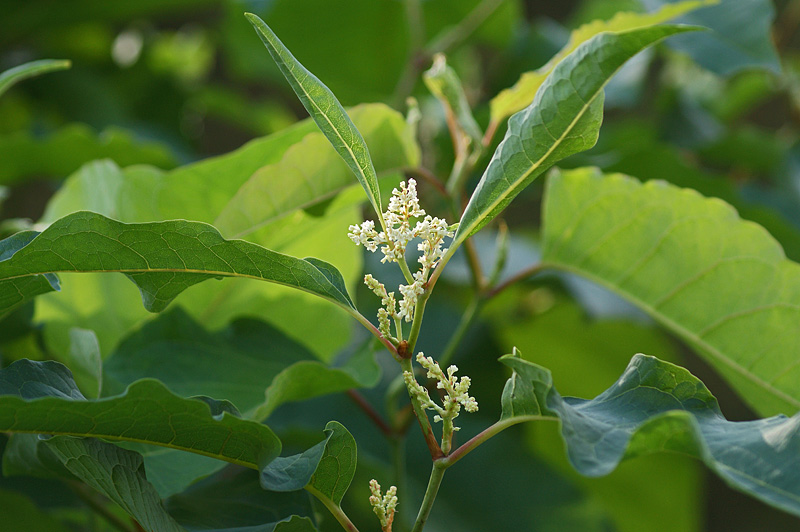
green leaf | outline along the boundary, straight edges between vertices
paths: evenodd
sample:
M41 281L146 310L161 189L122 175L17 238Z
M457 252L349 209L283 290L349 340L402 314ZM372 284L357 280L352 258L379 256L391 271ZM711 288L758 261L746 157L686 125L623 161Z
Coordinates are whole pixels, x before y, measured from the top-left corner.
M86 400L80 393L68 369L57 362L36 362L21 360L0 371L0 431L16 433L36 433L100 438L149 444L187 451L256 469L263 466L280 453L281 442L266 425L238 418L226 412L213 415L208 402L176 396L157 381L145 378L133 384L121 395L94 401Z
M554 389L550 372L513 354L499 359L514 371L503 395L503 419L510 419L518 412L534 412L559 418L570 461L577 471L587 476L601 476L610 473L625 458L664 450L689 454L700 459L731 486L795 515L800 515L800 429L800 416L789 418L781 416L746 422L731 422L724 418L714 397L702 383L685 369L638 353L615 384L593 400L564 398ZM518 396L513 389L523 390Z
M17 83L23 80L43 74L48 72L62 70L70 68L71 64L70 60L60 60L46 59L26 63L0 73L0 96Z
M339 505L352 480L356 470L357 454L356 441L343 425L335 421L330 421L325 428L325 432L329 434L323 455L306 488L317 497L322 496L332 501L335 505Z
M539 88L557 65L580 45L602 32L619 33L662 23L717 0L707 0L705 1L683 1L663 6L656 12L648 14L632 12L618 12L608 20L597 20L584 24L572 31L568 43L546 64L537 70L523 73L515 85L502 91L490 101L491 128L495 128L506 118L531 104Z
M479 146L483 135L473 116L460 80L454 70L447 65L444 54L435 54L432 67L423 74L423 80L430 91L445 107L448 114L460 128L472 141L474 146Z
M302 492L287 493L265 492L259 484L258 476L247 470L232 468L228 469L196 483L183 492L175 495L165 501L165 505L170 514L182 525L190 530L241 532L271 532L275 530L295 530L291 526L307 525L297 530L315 530L310 522L298 516L312 515L313 511L307 494Z
M625 297L695 347L701 355L714 365L748 402L764 415L780 412L795 413L800 407L799 365L800 345L793 331L799 315L797 302L800 292L800 268L786 258L778 243L760 226L740 219L734 209L720 200L704 198L695 192L658 182L643 183L619 174L604 176L596 169L580 169L553 175L546 187L543 230L543 260L545 265L577 273Z
M591 147L596 141L602 119L603 87L623 64L641 50L668 36L693 29L679 26L654 26L617 33L601 33L581 45L571 54L558 64L537 93L534 103L510 119L508 132L496 151L467 206L450 249L455 250L458 244L493 219L524 188L558 160Z
M260 481L262 488L269 491L288 492L302 489L310 482L322 459L330 440L334 433L331 429L325 429L326 438L302 453L286 457L278 457L261 470Z
M334 196L352 184L352 173L322 134L314 131L287 149L279 161L263 166L254 172L248 180L244 182L219 213L213 223L222 233L238 238L298 209L309 209ZM349 109L350 115L369 146L378 176L408 167L419 166L420 153L412 132L401 114L381 104L368 104Z
M70 354L68 363L76 383L85 396L94 399L99 397L102 389L102 360L97 338L93 331L75 328L69 330L70 342Z
M378 216L382 217L382 209L377 177L366 143L348 115L334 95L323 83L300 64L266 24L257 16L251 13L245 14L278 66L310 115L337 152L344 160L356 176L364 189Z
M715 4L696 11L680 18L678 22L699 25L712 29L712 31L679 37L669 43L670 47L687 54L702 66L718 74L729 75L747 68L760 67L779 73L781 68L780 61L772 37L772 25L775 18L774 4L768 0L721 0ZM675 0L641 0L644 5L651 9L663 6L668 7L674 4Z
M186 532L166 511L157 492L147 480L141 455L137 453L120 448L115 445L92 438L76 438L59 436L47 441L47 446L59 458L66 468L91 487L102 493L118 504L145 530L151 532Z
M178 308L166 312L123 341L113 355L106 361L105 370L109 378L118 381L118 388L146 377L156 378L176 393L183 396L208 395L229 400L250 418L263 421L279 404L376 384L380 374L369 343L357 351L344 366L330 367L317 361L310 351L266 323L251 319L238 319L221 331L209 333L182 309Z
M0 316L4 316L21 304L35 296L61 289L58 277L52 274L44 274L17 278L5 281L0 281ZM23 231L0 241L0 264L13 258L15 254L33 241L39 234L34 231Z
M213 227L200 222L173 221L136 224L124 224L91 212L79 212L57 221L9 258L0 263L0 300L14 300L18 285L38 275L56 272L123 272L139 287L145 308L154 312L161 311L181 292L193 284L212 278L239 277L269 281L307 291L348 309L354 308L347 293L342 293L343 281L335 278L333 267L325 266L322 270L310 262L271 251L249 242L225 240ZM7 312L11 307L7 306L0 309Z

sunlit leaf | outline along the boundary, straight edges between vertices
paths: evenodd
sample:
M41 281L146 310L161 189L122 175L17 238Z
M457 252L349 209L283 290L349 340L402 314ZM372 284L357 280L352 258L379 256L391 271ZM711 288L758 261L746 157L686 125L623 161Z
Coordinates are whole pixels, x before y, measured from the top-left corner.
M273 32L259 17L251 13L245 14L253 26L272 57L313 119L329 141L354 173L365 190L369 199L379 217L382 211L380 195L376 173L365 141L342 106L330 90L315 76L307 70L294 57Z
M539 90L533 103L510 119L508 132L495 153L463 213L454 243L459 243L477 231L501 212L519 192L551 166L564 157L587 149L596 143L603 112L603 87L626 61L643 49L668 36L690 30L691 28L667 25L642 28L619 33L601 33L584 43L557 65Z
M584 24L573 31L567 44L546 64L537 70L523 73L515 85L502 91L490 101L492 127L495 127L506 118L528 106L533 100L539 88L557 65L580 45L600 33L605 32L618 33L662 23L717 0L704 1L683 1L663 6L660 10L650 14L631 12L619 12L607 21L597 20Z
M642 183L619 174L604 176L595 169L580 169L553 175L547 185L544 210L543 259L546 265L580 274L627 298L692 345L729 380L747 401L763 414L782 412L792 414L800 408L800 364L800 341L794 331L800 315L800 267L786 258L779 244L760 226L740 219L735 210L721 200L705 198L691 189L680 189L662 182Z

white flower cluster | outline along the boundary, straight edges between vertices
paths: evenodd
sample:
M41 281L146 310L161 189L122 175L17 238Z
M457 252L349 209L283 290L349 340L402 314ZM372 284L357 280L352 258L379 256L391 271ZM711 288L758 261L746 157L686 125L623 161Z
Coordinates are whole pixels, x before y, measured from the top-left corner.
M403 298L399 303L399 311L384 301L385 312L383 318L388 323L388 317L404 318L407 322L413 319L414 311L418 297L424 293L424 286L431 272L438 264L446 249L442 249L444 238L453 236L453 231L445 220L430 216L420 207L417 195L416 182L410 178L407 183L401 181L399 189L395 188L390 199L388 208L384 215L386 230L380 232L376 231L374 221L368 220L359 225L350 225L348 236L355 244L364 245L370 252L375 252L379 246L384 256L381 262L398 262L405 261L405 254L408 243L415 238L422 239L417 248L421 253L418 261L422 267L412 276L414 281L407 285L400 285L399 290ZM385 299L385 288L380 284L382 292L376 290L377 282L371 276L367 276L364 281L380 298ZM416 223L412 229L410 219L425 217Z
M410 392L417 397L424 408L438 412L434 417L434 422L441 422L445 420L450 422L458 416L462 405L467 412L478 412L478 404L474 397L468 396L468 390L472 380L466 376L459 378L454 375L458 368L454 365L449 366L446 375L437 363L430 357L425 357L421 351L417 356L417 361L427 372L427 377L437 381L437 388L445 392L441 406L432 401L426 388L420 385L410 372L404 372L404 379ZM454 432L459 430L458 426L453 428Z
M381 495L381 487L375 479L372 479L369 484L371 494L369 501L381 524L382 532L391 532L394 517L398 500L396 494L397 488L393 485L387 490L385 495Z

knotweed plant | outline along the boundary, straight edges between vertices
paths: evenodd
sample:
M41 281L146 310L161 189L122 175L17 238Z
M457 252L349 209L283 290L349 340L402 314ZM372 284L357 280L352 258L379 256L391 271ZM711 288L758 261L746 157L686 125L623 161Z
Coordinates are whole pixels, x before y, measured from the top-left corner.
M447 470L499 433L519 423L558 421L571 466L588 477L609 474L627 456L667 450L700 459L732 486L800 517L800 341L800 269L761 226L739 219L731 205L663 182L644 183L589 167L550 172L544 189L536 260L508 272L509 230L498 217L521 191L562 159L593 147L603 118L604 87L629 58L661 40L697 28L661 23L712 2L669 2L655 13L626 13L577 28L562 52L490 101L485 128L474 117L466 94L443 52L501 2L487 0L455 30L418 47L395 96L402 103L421 73L432 103L444 111L441 132L452 140L452 166L439 175L421 164L416 132L421 105L402 112L382 104L357 108L351 117L321 81L305 69L258 16L246 15L333 150L317 133L254 144L220 159L192 164L192 180L147 167L120 169L108 160L68 181L48 207L49 226L21 231L0 242L0 317L41 294L52 305L34 313L54 320L40 328L24 308L7 323L26 322L24 335L2 333L0 355L34 352L40 360L18 360L0 370L0 428L4 471L58 479L118 530L160 532L215 529L314 532L335 527L392 532L422 532L432 515L438 531L469 526L472 501L504 501L483 529L519 529L499 524L527 522L531 496L514 482L498 500L471 486L449 493L447 517L433 512ZM628 299L704 356L766 419L728 422L710 391L685 368L636 353L616 383L592 400L562 397L541 360L557 342L533 342L525 356L509 342L506 355L465 348L464 339L489 301L520 281L566 290L571 274L586 277ZM375 271L364 272L363 282L381 303L375 318L361 314L337 266L316 258L291 257L283 233L279 251L261 245L299 219L318 229L335 220L338 236L382 257ZM122 273L137 286L146 310L167 314L149 321L137 313L117 313L115 305L70 308L56 273L67 272L64 287L86 272ZM346 406L297 404L305 424L355 411L384 436L385 457L368 446L369 462L364 466L355 438L341 422L330 420L309 448L307 431L281 430L277 407L334 393L347 397ZM238 285L212 282L223 277L274 283L300 291L288 306L272 295L253 299L280 327L247 318L210 331L204 325L218 312L229 318L251 294ZM440 280L469 298L456 328L424 324L426 307ZM364 222L351 224L310 211L328 201L353 204L339 156L354 174L372 210ZM304 336L313 328L342 332L343 340L327 352L337 365L313 357ZM130 332L108 357L86 323L102 323L117 331L127 319ZM45 61L0 74L0 94L23 77L68 66ZM492 398L486 373L459 376L455 358L463 369L479 357L506 382ZM474 478L524 476L523 464L499 460L473 474ZM179 209L193 202L218 206L227 192L234 196L207 220L188 221ZM103 212L76 210L105 171L112 183L87 205ZM392 162L378 168L395 189L384 198L370 147ZM133 524L108 511L91 490L99 491L135 519ZM469 274L468 281L442 274L456 256ZM591 371L604 362L592 345L584 355ZM153 212L176 207L174 220L152 221ZM403 274L396 287L378 281L396 268ZM496 233L496 244L472 238L485 227ZM77 284L71 291L77 306L90 299ZM147 191L140 204L118 191ZM60 350L44 357L42 335ZM206 519L209 503L229 506ZM183 189L176 206L163 194ZM290 437L303 451L287 457ZM427 452L422 465L408 441ZM2 527L14 503L0 506ZM244 522L251 512L273 521ZM346 339L357 322L363 338ZM306 156L325 161L308 171ZM524 438L506 438L508 444L522 449ZM361 480L346 498L358 468ZM437 341L417 345L422 333ZM499 419L487 419L498 401ZM322 315L331 304L343 312ZM531 486L545 481L531 473ZM402 2L413 12L420 2ZM506 488L503 477L491 489Z

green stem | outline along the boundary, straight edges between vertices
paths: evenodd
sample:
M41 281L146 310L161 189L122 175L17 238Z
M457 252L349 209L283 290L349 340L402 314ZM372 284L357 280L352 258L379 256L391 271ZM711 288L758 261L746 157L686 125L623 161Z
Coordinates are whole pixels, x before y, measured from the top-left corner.
M448 366L450 361L454 355L455 351L466 333L469 329L477 315L478 311L482 304L481 298L476 294L469 303L463 314L460 322L450 338L445 348L439 358L440 366L444 367Z
M413 356L415 345L419 336L425 308L427 301L430 296L430 289L426 289L423 294L418 297L410 332L407 340L408 344L407 350L413 358Z
M409 269L404 257L401 257L397 262L403 274L406 281L409 285L414 283L414 279Z
M504 430L514 425L528 421L555 420L558 418L540 415L527 415L525 416L517 416L501 420L495 423L462 445L450 454L438 461L444 469L456 463L470 452L486 441Z
M357 528L346 515L339 505L335 504L332 500L320 492L315 488L309 484L304 489L316 497L331 513L345 530L349 532L358 532Z
M415 523L411 532L421 532L428 518L443 478L447 466L443 466L440 459L434 462L428 485Z

